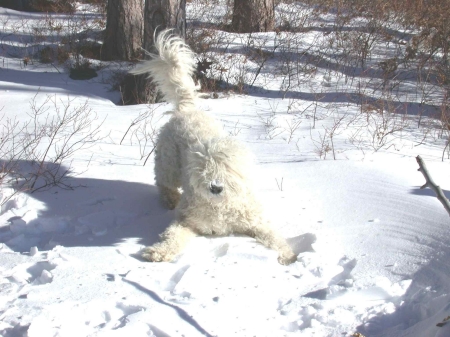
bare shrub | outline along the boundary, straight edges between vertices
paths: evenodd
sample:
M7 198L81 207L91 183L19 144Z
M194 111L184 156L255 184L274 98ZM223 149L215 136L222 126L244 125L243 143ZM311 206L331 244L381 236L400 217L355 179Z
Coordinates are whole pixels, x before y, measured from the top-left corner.
M277 124L276 119L277 118L275 109L273 110L268 113L257 113L257 115L259 119L262 123L264 128L265 134L265 139L267 139L272 140L283 132L283 129Z
M239 135L243 129L244 128L249 128L242 125L240 125L239 119L228 132L229 136L231 136L235 137Z
M312 135L322 158L332 153L335 159L338 155L336 136L344 131L350 143L361 149L368 146L374 151L389 148L412 123L413 117L407 115L409 105L417 123L419 139L413 141L416 145L426 143L428 137L447 139L447 120L443 98L448 96L450 88L450 29L448 23L450 8L446 2L435 0L428 2L413 0L388 1L308 0L301 2L286 0L275 1L276 31L270 36L262 34L223 34L230 24L230 1L191 0L189 7L191 14L187 30L188 42L198 54L198 79L203 91L233 90L243 93L261 89L280 90L283 99L288 99L288 113L297 115L286 124L273 111L257 113L264 127L263 138L272 139L283 133L289 143L295 142L296 122L303 118L311 118ZM359 106L359 112L340 120L340 114L330 112L337 101ZM323 125L316 122L325 118ZM428 117L436 118L433 124Z
M342 129L345 125L345 121L347 118L347 114L339 114L336 110L333 115L331 124L323 125L323 131L316 131L318 138L317 140L313 135L312 128L310 130L310 137L313 142L315 149L316 154L322 159L326 159L328 153L331 152L334 160L336 160L338 151L335 145L335 137L339 135L342 131Z
M442 162L444 159L445 153L447 153L447 158L450 159L450 102L449 95L448 93L443 97L442 102L440 108L440 115L441 129L439 135L440 138L446 139L446 143L442 153Z
M91 9L85 7L81 7L77 12L71 11L65 15L56 14L51 11L46 11L41 20L35 20L27 18L10 21L7 17L2 23L3 33L1 37L15 36L15 39L6 39L2 44L2 48L7 50L7 53L13 56L23 58L34 58L45 63L64 63L71 57L76 63L80 60L79 56L82 55L88 58L99 59L100 49L101 32L105 26L105 16L99 9L97 14L92 14ZM56 1L49 1L56 6L62 6L62 2Z
M326 159L328 153L332 150L329 138L326 131L320 132L321 131L316 131L318 138L318 139L313 136L312 129L310 129L310 136L312 141L315 148L315 152L319 157L321 159Z
M293 138L295 133L300 126L302 122L303 121L299 118L295 118L291 119L286 119L285 121L286 127L284 127L284 129L287 133L287 135L288 135L286 140L288 144L292 141Z
M221 31L205 27L194 29L187 29L187 41L196 53L198 58L198 64L196 76L201 86L202 91L219 91L230 90L239 93L245 93L248 87L255 85L264 85L266 79L261 79L264 68L273 56L277 48L277 44L272 45L271 40L268 36L247 34L239 37L241 43L236 47L236 37Z
M376 152L383 148L386 149L393 145L393 143L404 130L409 127L411 121L407 118L407 114L398 112L396 105L392 103L392 99L381 98L372 104L366 104L362 106L362 112L365 116L366 123L361 126L364 130L363 133L367 132L368 140L368 145Z
M0 119L0 155L1 159L0 174L0 185L3 189L0 204L5 204L15 193L26 192L33 193L40 190L44 190L55 186L67 189L73 188L68 181L69 176L74 173L70 161L74 154L93 145L100 139L100 128L103 122L99 121L97 115L90 109L87 101L78 106L74 106L74 99L60 99L56 96L46 96L43 102L39 102L37 93L30 103L29 120L25 122L20 122L15 118L7 117L3 115ZM6 187L12 187L11 193L3 193Z
M143 111L134 119L132 121L123 136L120 143L122 145L127 138L131 145L137 143L139 147L140 156L139 160L144 160L143 165L144 167L148 160L153 153L156 147L156 141L158 133L158 129L157 125L164 115L158 116L156 112L158 107L156 107L149 105L147 109Z
M276 27L276 32L301 32L308 31L311 27L313 23L314 15L312 15L312 11L311 7L305 5L299 2L287 1L280 1L276 6L277 9L275 13Z
M60 0L56 1L48 0L32 0L31 5L32 9L41 12L65 13L74 13L76 4L74 0Z

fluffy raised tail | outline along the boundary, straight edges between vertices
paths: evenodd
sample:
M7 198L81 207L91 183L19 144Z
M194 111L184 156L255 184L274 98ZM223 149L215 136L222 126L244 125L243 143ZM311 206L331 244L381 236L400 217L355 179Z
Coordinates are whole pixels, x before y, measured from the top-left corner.
M156 39L155 46L158 51L159 55L147 53L153 59L141 62L131 73L136 74L141 74L148 73L162 93L166 101L173 103L178 111L182 111L193 107L196 96L196 92L197 88L192 78L195 67L194 53L184 41L179 37L173 34L172 30L165 30L159 34Z

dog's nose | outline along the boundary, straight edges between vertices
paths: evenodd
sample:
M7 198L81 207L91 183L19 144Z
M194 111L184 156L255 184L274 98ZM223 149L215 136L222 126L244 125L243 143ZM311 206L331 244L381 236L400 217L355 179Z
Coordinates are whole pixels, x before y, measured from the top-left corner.
M223 190L223 186L221 184L211 183L210 186L210 190L212 194L220 194Z

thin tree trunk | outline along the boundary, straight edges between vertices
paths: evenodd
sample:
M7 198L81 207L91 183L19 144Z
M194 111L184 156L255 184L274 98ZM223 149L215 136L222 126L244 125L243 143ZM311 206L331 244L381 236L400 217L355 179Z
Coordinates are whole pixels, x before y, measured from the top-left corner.
M140 49L142 45L143 33L143 11L142 0L108 0L107 13L107 21L105 33L104 42L102 49L102 60L131 60L139 58L140 54Z
M275 23L274 18L274 0L235 0L234 4L232 20L232 30L239 33L262 32L273 31Z

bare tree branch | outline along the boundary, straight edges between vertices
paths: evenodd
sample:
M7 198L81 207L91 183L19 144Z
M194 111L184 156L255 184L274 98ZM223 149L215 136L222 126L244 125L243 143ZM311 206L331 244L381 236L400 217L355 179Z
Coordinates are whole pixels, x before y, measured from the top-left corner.
M441 188L437 185L435 183L429 173L423 160L420 156L416 156L417 164L418 162L420 168L417 170L422 173L426 180L426 183L422 186L419 188L423 189L427 187L431 188L435 193L438 199L442 204L446 210L449 215L450 215L450 202L445 196Z

